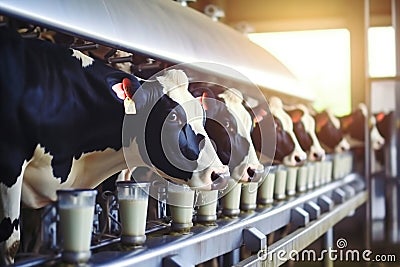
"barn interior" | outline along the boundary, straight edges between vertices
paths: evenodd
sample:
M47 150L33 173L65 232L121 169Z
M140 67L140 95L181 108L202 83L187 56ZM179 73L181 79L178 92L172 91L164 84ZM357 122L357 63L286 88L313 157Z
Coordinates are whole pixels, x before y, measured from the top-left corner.
M239 215L230 216L217 209L217 219L209 225L195 222L188 232L171 231L171 213L165 198L166 188L156 193L157 197L149 198L156 207L152 214L148 213L145 246L122 246L116 198L109 191L115 191L116 174L96 189L104 199L98 201L94 218L89 265L98 266L219 266L400 266L399 200L398 153L400 98L398 79L400 68L400 2L396 0L339 0L332 1L316 0L234 0L188 0L120 1L116 4L106 0L101 3L76 1L40 1L34 4L29 1L14 1L0 0L0 15L1 27L16 27L24 38L40 38L79 50L118 69L126 67L144 83L168 69L177 67L185 70L192 82L218 84L239 89L250 107L253 102L267 102L272 97L279 97L285 105L303 104L319 112L329 108L337 117L348 115L364 102L370 115L383 113L389 121L384 137L386 143L378 150L374 150L367 121L359 130L366 136L362 146L342 153L328 153L320 165L307 162L316 173L304 188L296 187L294 195L285 190L284 197L275 194L272 203L257 204L257 208L251 211L241 210ZM31 227L29 219L22 221L21 232L25 240L16 256L15 266L56 266L63 263L56 203L37 210L22 208L23 214L41 219L35 227ZM289 166L277 167L269 158L264 164L271 174L281 169L289 173ZM157 176L139 168L133 171L138 177ZM322 171L324 161L332 165L326 178ZM280 250L292 257L279 257ZM344 166L348 169L338 171L334 169Z

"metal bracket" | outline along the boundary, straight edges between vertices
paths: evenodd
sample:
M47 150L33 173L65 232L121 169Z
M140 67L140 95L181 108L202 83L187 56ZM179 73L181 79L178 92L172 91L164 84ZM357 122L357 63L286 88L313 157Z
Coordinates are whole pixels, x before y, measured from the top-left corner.
M182 257L176 254L168 256L167 256L163 258L162 262L162 266L165 267L194 267L194 264L191 264L183 260Z
M345 202L346 200L346 195L347 195L345 191L340 188L336 188L332 193L332 197L335 204L341 204Z
M303 227L307 225L308 224L310 220L309 217L309 213L307 213L304 209L300 207L297 207L291 210L291 222L295 225L299 227Z
M317 201L317 204L320 206L321 210L322 213L331 211L333 208L334 204L332 200L328 197L325 195L323 195L319 197Z
M353 187L349 185L344 185L342 189L343 189L347 196L347 199L354 197L356 193L356 191Z
M320 208L316 203L312 201L309 201L304 204L304 210L309 214L310 220L313 220L318 219L321 213L321 209Z
M266 235L264 234L256 228L254 227L249 227L251 228L247 228L243 229L243 241L245 246L252 252L257 252L263 249L267 246Z

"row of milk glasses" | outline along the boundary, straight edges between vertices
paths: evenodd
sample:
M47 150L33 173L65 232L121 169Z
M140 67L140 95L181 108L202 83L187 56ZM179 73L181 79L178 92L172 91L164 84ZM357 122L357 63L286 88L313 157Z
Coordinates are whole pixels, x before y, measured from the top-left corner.
M195 192L187 186L174 184L169 182L167 188L167 202L169 206L172 220L171 226L172 230L187 232L193 225L194 206L196 209L196 222L212 224L217 220L217 208L218 198L221 198L222 214L229 217L237 217L241 211L253 211L258 205L270 205L275 200L282 200L289 196L295 195L296 191L300 193L319 185L320 181L316 181L311 177L320 176L322 163L317 165L310 164L300 167L268 166L263 179L259 182L239 183L233 179L229 179L228 186L224 190L200 191ZM57 190L62 242L62 257L64 261L73 263L86 262L91 257L90 245L92 233L95 199L97 190L77 189L79 190ZM150 183L131 181L119 181L117 185L117 194L121 227L121 243L139 246L144 244L146 239L145 235Z
M97 191L90 189L72 189L68 190L57 190L62 255L63 261L70 263L84 263L88 261L91 256L91 252L90 247L92 238L94 210L96 199ZM121 243L140 246L145 242L146 238L145 234L148 202L149 189L150 183L137 182L133 181L122 181L117 183L117 190L120 220L121 224Z

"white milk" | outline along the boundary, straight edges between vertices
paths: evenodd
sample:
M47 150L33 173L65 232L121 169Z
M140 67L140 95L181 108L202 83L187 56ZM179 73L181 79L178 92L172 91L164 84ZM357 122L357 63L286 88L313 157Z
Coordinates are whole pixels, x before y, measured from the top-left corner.
M334 156L333 161L333 179L337 179L341 178L342 172L342 163L341 161L342 155L338 153L337 152Z
M307 185L307 178L308 170L307 166L301 166L300 168L299 166L297 177L297 189L299 192L303 192L306 191Z
M60 222L61 233L63 241L63 249L66 251L76 252L89 251L90 247L92 233L92 229L94 213L94 207L77 207L75 206L70 208L62 207L59 208Z
M262 204L269 204L273 202L273 196L275 180L276 177L274 172L269 172L266 177L260 186L258 190L258 199L261 205Z
M331 182L332 180L333 164L334 163L330 160L328 161L327 161L325 165L326 179L327 182Z
M241 192L241 208L244 210L254 209L256 206L257 195L258 183L256 182L250 182L246 184L244 184L242 185Z
M147 199L119 199L119 208L120 216L122 227L122 235L133 236L138 236L145 235L147 212L148 203Z
M214 190L210 191L199 191L198 195L197 204L199 207L197 210L197 214L201 216L206 216L215 215L216 213L217 208L218 192L217 190Z
M309 163L308 166L308 171L307 184L307 188L309 189L313 189L314 187L315 174L315 170L316 168L314 163Z
M291 196L296 194L296 187L297 173L298 167L288 167L287 170L287 176L286 191L287 195Z
M276 172L275 184L274 195L275 198L280 200L285 198L286 197L285 192L286 188L287 172L286 170L279 170L279 168Z
M194 195L194 191L190 190L183 191L168 191L167 195L168 203L173 203L169 205L170 209L171 215L173 223L178 223L182 224L191 223L193 214Z
M234 210L235 210L239 209L240 205L241 185L242 184L238 183L232 179L230 179L228 183L228 186L226 190L230 190L228 193L223 196L221 200L223 209Z
M314 185L315 187L319 187L321 184L322 174L323 176L322 171L322 162L315 162L315 168Z

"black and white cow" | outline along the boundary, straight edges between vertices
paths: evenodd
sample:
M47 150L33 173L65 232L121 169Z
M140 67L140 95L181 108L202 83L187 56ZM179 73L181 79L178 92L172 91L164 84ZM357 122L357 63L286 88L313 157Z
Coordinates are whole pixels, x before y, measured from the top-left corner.
M347 115L339 117L340 123L340 127L343 133L350 144L350 147L356 147L363 146L365 141L364 125L365 125L368 114L367 106L363 103L360 103L354 111ZM375 116L371 116L368 124L370 133L371 145L374 150L378 150L384 145L385 141L384 137L382 136L377 127L377 121Z
M236 180L242 182L255 181L259 180L264 172L264 167L259 160L251 138L251 134L254 124L254 120L261 120L263 115L255 116L251 116L245 104L242 93L234 88L226 88L215 84L209 85L200 84L191 84L191 85L190 91L195 97L199 98L206 111L206 121L205 128L209 136L214 143L219 157L224 165L229 165L231 177Z
M144 162L158 169L167 176L201 189L216 189L226 184L224 177L229 175L228 167L221 163L204 128L204 111L201 105L188 91L188 78L182 70L169 70L155 82L140 87L135 77L121 71L116 70L77 51L68 49L39 40L21 39L18 34L3 27L0 31L0 91L0 123L3 127L0 136L0 191L1 195L0 216L0 246L1 264L12 263L20 240L19 221L21 190L23 186L22 202L26 205L37 209L56 199L56 190L64 188L93 188L111 175L128 167L140 165Z
M309 161L319 161L325 159L325 151L322 147L316 135L315 119L313 118L308 109L305 105L301 104L290 106L285 106L286 112L291 116L293 123L293 129L296 136L302 149L307 153L307 157Z
M292 120L288 113L284 109L282 101L277 97L271 97L269 100L269 104L270 110L275 127L274 132L275 130L276 141L275 139L276 147L275 154L273 159L275 163L281 163L288 166L297 166L303 164L307 158L306 154L301 147L298 141L294 132ZM258 152L263 153L261 146L261 142L264 141L260 139L260 126L263 122L268 120L263 120L258 124L257 124L253 132L252 136L255 147ZM272 131L272 130L265 126L264 129Z
M326 152L330 153L335 152L341 152L346 151L350 149L350 145L346 138L345 138L343 133L340 127L340 121L330 110L325 110L321 112L314 114L316 125L316 132L318 139Z

